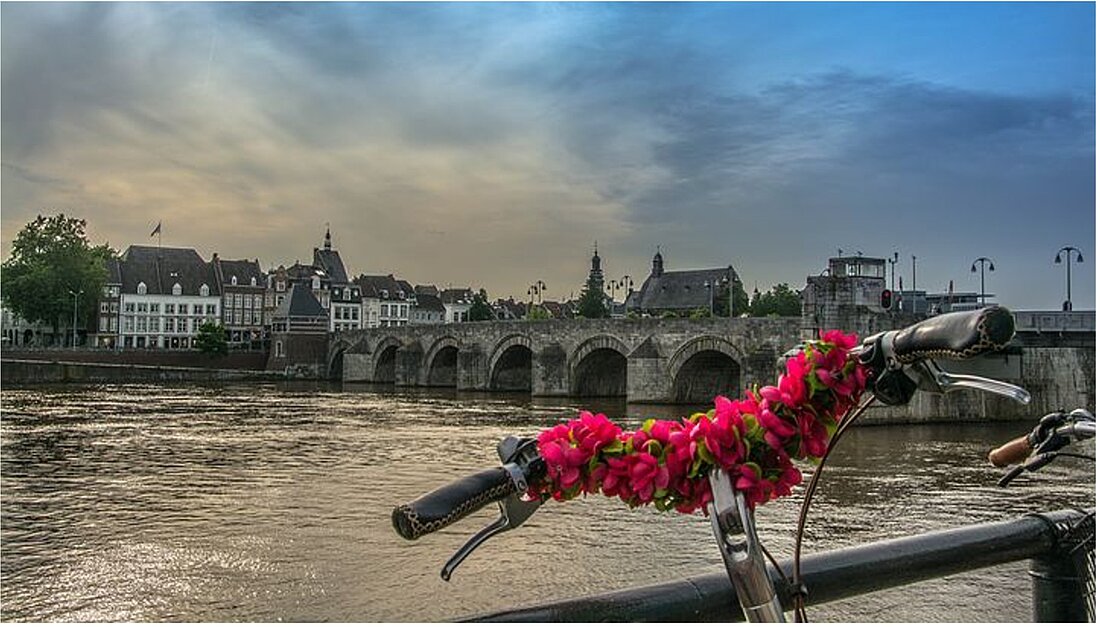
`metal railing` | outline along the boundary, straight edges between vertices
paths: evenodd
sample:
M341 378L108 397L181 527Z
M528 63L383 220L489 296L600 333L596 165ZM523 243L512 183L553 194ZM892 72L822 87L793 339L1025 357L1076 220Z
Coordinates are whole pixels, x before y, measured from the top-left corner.
M1094 600L1087 595L1095 584L1066 574L1074 572L1073 559L1064 548L1066 531L1082 522L1093 525L1092 511L1065 510L1023 517L1012 521L973 525L820 553L802 558L802 571L809 606L953 574L1028 559L1033 583L1033 619L1038 622L1081 622L1089 620ZM744 619L726 572L721 572L665 583L486 614L464 619L468 622L654 622L739 621ZM784 577L771 568L770 573L785 611L794 606ZM790 559L779 562L785 572L791 572Z

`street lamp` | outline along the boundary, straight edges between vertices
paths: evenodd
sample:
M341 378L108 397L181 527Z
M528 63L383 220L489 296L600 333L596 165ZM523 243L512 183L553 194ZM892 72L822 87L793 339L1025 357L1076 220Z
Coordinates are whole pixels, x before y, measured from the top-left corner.
M978 258L972 263L971 272L978 272L980 267L980 295L982 305L985 305L985 298L984 275L987 263L990 272L994 272L994 266L992 260L984 256Z
M895 277L896 265L898 262L899 257L899 253L895 251L893 254L893 258L888 260L891 265L890 286L891 290L895 289L896 285Z
M72 330L73 336L72 343L72 347L75 348L77 343L77 313L78 299L85 291L81 289L79 292L68 290L69 294L74 297L73 320Z
M529 294L533 294L537 296L540 304L542 303L542 293L547 288L546 284L541 280L537 280L535 284L531 286L531 289L529 290Z
M1063 311L1072 311L1071 292L1071 285L1070 281L1071 273L1070 253L1074 251L1078 252L1076 261L1079 263L1084 263L1082 252L1075 247L1069 246L1065 246L1056 253L1055 264L1061 263L1062 252L1066 252L1066 283L1067 295L1065 303L1063 303Z

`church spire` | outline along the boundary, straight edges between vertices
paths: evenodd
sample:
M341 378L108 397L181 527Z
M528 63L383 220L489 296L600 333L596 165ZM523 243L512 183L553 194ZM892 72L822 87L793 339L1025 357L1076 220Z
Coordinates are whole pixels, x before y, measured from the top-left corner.
M323 244L325 250L331 250L331 235L329 225L326 221L326 231L324 241L324 246Z

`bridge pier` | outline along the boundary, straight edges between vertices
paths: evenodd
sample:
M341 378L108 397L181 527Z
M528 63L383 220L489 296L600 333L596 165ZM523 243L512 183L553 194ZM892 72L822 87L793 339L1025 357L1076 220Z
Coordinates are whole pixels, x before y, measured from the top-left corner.
M543 347L532 360L532 371L531 375L532 389L532 396L568 396L570 391L569 386L568 357L566 352L560 343L554 342Z
M420 384L421 378L420 374L423 362L423 351L418 341L397 348L395 370L395 385L400 386L416 386Z
M488 373L488 358L479 344L460 346L458 353L456 377L456 387L460 390L487 390L489 386Z

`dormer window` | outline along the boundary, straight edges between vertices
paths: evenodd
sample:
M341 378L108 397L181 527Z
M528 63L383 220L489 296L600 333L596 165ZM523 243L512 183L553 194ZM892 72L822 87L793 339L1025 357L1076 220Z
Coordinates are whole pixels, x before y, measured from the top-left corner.
M200 286L200 296L205 296L203 297L209 296L209 286L205 283Z
M321 286L321 282L320 277L316 276L315 275L312 279L312 289L320 289Z
M147 295L147 285L143 282L139 282L137 286L137 295Z
M231 276L231 285L234 286L238 285L238 280L236 275L232 275L234 276Z
M180 296L182 293L182 288L180 284L179 283L175 283L172 287L172 295L176 296Z
M382 298L387 298L388 300L389 294L387 289L383 289L382 288L381 293Z
M257 286L257 282L256 277L252 277L250 283L250 285L254 287Z
M398 299L405 299L405 294L403 290L399 290L398 293Z

